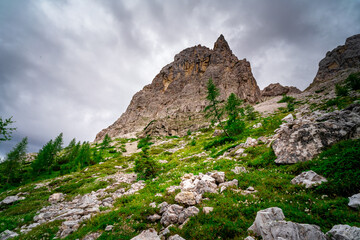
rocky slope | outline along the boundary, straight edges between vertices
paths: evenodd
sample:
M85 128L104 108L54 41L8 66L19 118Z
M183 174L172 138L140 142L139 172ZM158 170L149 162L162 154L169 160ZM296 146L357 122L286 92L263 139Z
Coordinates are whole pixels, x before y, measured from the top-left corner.
M345 45L339 46L331 51L327 52L326 57L319 62L319 68L317 73L313 81L306 91L313 90L318 90L322 88L326 88L327 86L343 80L351 73L360 71L360 34L357 34L346 39Z
M146 128L145 134L158 135L184 135L188 129L195 130L203 126L203 110L206 104L206 84L211 77L220 90L221 94L220 99L226 99L232 92L248 102L253 103L260 101L260 90L252 74L250 64L246 59L240 60L233 54L228 44L222 34L215 43L213 49L208 48L200 45L185 49L175 56L174 61L164 67L151 83L134 95L127 109L115 123L98 133L95 140L99 141L107 134L111 137L132 137L141 132Z
M285 103L278 110L276 103L281 97L276 97L255 106L264 105L256 120L243 119L247 130L229 142L220 141L223 136L213 134L220 129L207 128L179 138L155 137L148 150L149 159L137 151L138 139L113 139L106 147L95 143L90 146L95 154L103 154L103 161L55 178L62 171L54 172L45 179L31 182L0 192L0 239L83 239L127 239L140 240L144 239L169 240L202 239L208 240L217 239L273 240L277 239L302 240L324 239L329 240L360 240L360 220L359 216L360 198L359 187L360 177L358 152L360 148L360 91L351 89L347 96L337 96L332 81L340 81L339 74L323 83L326 88L320 91L315 90L318 86L295 96L294 109L288 110ZM134 173L137 162L150 159L157 168L156 176L142 181L140 175ZM357 64L349 68L343 67L341 75L354 70Z

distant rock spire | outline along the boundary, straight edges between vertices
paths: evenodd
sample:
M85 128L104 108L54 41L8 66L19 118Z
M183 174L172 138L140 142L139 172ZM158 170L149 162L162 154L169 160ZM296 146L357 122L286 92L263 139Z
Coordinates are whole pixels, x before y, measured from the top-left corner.
M230 52L232 55L232 52L227 42L222 34L221 34L215 43L214 46L213 50L215 51L224 52Z

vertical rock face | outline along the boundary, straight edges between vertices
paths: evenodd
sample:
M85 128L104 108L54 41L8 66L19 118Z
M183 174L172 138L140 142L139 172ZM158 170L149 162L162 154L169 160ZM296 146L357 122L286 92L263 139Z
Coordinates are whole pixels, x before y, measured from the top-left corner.
M353 36L346 39L345 45L338 46L338 47L331 51L327 52L326 57L320 61L319 66L318 72L310 86L305 90L309 90L317 87L323 83L335 79L333 78L346 78L350 73L360 71L360 34L358 34ZM338 80L344 80L340 79Z
M260 90L252 74L250 64L246 59L240 60L233 54L223 35L221 35L215 43L213 50L200 45L185 49L175 56L173 62L165 66L156 76L151 83L134 95L127 109L115 123L98 133L95 140L99 141L107 134L111 137L130 137L140 133L155 135L180 135L185 134L187 130L194 130L200 127L203 122L203 110L206 105L206 85L210 77L220 90L221 94L220 98L225 99L233 92L239 97L251 103L260 101Z

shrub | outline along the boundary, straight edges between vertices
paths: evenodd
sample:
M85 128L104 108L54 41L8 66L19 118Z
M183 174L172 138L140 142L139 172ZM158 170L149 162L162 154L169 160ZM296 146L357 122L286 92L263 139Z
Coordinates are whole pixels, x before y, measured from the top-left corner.
M294 104L292 103L288 103L287 105L287 109L289 112L294 111Z
M347 83L350 88L354 90L359 90L360 88L360 72L356 73L350 74L346 80Z
M104 148L108 148L111 141L111 138L107 135L109 134L106 134L101 144L101 148L106 149Z
M243 100L238 99L238 97L233 93L231 93L229 97L225 106L225 110L228 116L228 119L226 123L225 128L227 131L229 135L234 136L239 134L243 132L245 128L245 122L240 119L244 114L244 109L239 106L243 103Z
M235 119L237 120L230 121L232 122L228 124L224 127L231 136L235 136L240 134L244 132L245 128L245 122L239 119Z
M50 171L51 169L51 165L54 163L56 155L62 150L63 138L63 134L61 133L54 139L56 140L51 140L43 146L43 147L39 152L36 158L32 163L33 172L37 175L39 175L41 171L42 172L47 170Z
M251 154L256 155L254 156L259 155L253 159L251 159L248 163L249 166L257 168L269 166L269 165L274 164L275 158L276 160L276 156L275 154L271 148L267 148L265 149L262 147L253 147L255 148L250 148L246 151L249 152Z
M253 107L249 104L245 107L245 111L246 119L249 120L255 120L256 118L256 114L257 116L256 112L255 112Z
M225 144L228 143L232 142L236 140L235 138L231 137L223 136L225 137L221 137L217 138L214 140L208 143L204 146L204 150L208 150L214 147L217 147Z
M354 194L359 192L360 186L360 139L356 140L346 140L334 145L329 149L320 154L314 165L311 169L327 178L328 182L321 184L318 188L321 192L332 193L347 196Z
M138 143L137 148L140 149L146 147L148 147L154 143L150 142L151 141L151 137L148 135L145 137L140 139L140 141Z
M342 109L346 107L354 101L349 97L347 96L345 97L336 97L335 99L331 99L325 102L324 106L322 107L320 107L320 109L325 110L330 107L335 106L336 106L340 109Z
M290 96L287 96L285 93L280 101L277 102L280 103L293 103L295 102L295 98Z
M148 149L149 148L146 147L142 148L142 152L140 154L135 160L135 164L134 171L139 174L139 177L147 179L155 177L157 173L159 170L159 166L157 162L152 158L149 155L147 151Z
M341 86L340 84L336 84L335 87L335 92L338 97L344 96L348 96L349 93L347 87L345 86Z

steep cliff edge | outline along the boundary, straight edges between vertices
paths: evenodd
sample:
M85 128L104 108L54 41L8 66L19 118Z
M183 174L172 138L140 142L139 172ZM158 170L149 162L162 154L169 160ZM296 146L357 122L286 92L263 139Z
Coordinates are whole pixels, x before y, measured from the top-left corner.
M173 62L163 67L150 84L134 95L125 113L110 126L97 134L95 141L99 141L107 134L111 137L131 137L143 133L154 135L181 135L185 134L187 130L196 130L204 124L203 110L206 104L206 83L211 76L221 93L220 99L225 99L232 93L248 102L253 103L260 101L261 97L260 90L252 74L250 64L246 59L240 60L233 54L223 35L221 35L216 41L212 50L206 47L200 45L185 49L175 56Z
M319 68L317 73L313 81L310 85L305 91L321 89L338 82L343 80L351 73L360 71L360 34L357 34L346 39L345 44L337 47L331 51L327 52L326 56L319 63Z

